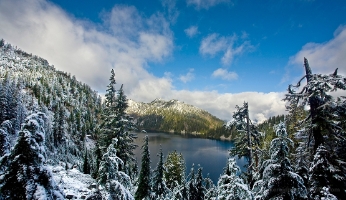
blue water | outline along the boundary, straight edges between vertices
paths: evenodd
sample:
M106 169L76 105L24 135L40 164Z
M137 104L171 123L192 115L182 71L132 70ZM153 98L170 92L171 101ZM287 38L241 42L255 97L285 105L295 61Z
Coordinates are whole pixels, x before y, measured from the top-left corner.
M171 152L175 150L183 155L185 161L186 167L186 172L188 175L193 164L195 165L195 169L197 172L198 164L203 168L203 172L204 178L209 173L210 178L216 183L226 164L227 159L229 156L228 150L234 146L232 142L198 138L194 138L181 135L172 134L164 133L137 133L138 138L134 142L139 146L134 152L138 162L139 168L141 163L141 147L143 144L143 139L147 134L149 138L149 146L151 161L151 166L152 170L156 168L157 163L159 159L157 155L159 153L160 145L162 146L163 153L165 157ZM241 168L245 163L245 159L241 159L236 161Z

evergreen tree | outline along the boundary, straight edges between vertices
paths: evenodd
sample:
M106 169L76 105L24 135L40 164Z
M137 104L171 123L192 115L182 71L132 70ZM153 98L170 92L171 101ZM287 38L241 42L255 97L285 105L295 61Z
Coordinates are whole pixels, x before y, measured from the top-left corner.
M312 157L316 156L318 147L322 146L328 151L328 162L332 163L339 170L341 170L340 177L336 178L345 182L346 178L346 161L345 157L346 153L346 133L345 129L346 109L346 97L340 96L335 99L332 95L332 92L339 90L346 90L346 78L337 74L337 68L333 74L326 75L320 74L312 74L312 71L306 58L304 58L305 76L302 77L295 86L289 84L288 91L284 100L288 101L289 105L287 107L290 112L294 112L298 108L305 106L309 107L308 116L297 125L300 130L296 135L299 143L299 153L296 154L296 160L298 161L303 159L311 161ZM307 167L298 168L304 164L298 162L296 164L296 168L301 171L299 173L306 175ZM327 173L325 178L329 180L335 179L332 175ZM331 193L337 196L339 195L337 190L330 190ZM306 78L306 83L304 86L301 82ZM294 89L301 89L298 92Z
M9 134L8 132L11 127L11 122L8 120L7 120L3 122L2 123L0 127L0 158L6 154L10 152L10 147Z
M112 140L112 138L116 138L119 139L115 136L117 136L118 130L116 126L117 120L117 115L115 107L116 93L115 86L114 71L112 68L111 72L110 83L107 87L106 93L105 96L106 97L104 106L103 107L101 118L102 118L102 123L100 126L101 137L100 140L100 145L104 147L108 147L110 144Z
M148 144L148 136L145 136L144 141L144 143L142 147L143 152L142 153L142 157L141 170L139 176L138 182L138 186L137 190L135 194L135 199L138 200L146 199L150 198L151 191L150 190L150 175L151 171L150 166L150 154Z
M124 163L123 168L119 169L129 174L130 172L130 167L135 160L133 150L137 147L134 143L134 139L136 138L135 134L131 133L131 131L135 130L135 126L130 116L126 114L125 110L126 110L128 106L127 102L127 98L123 90L123 84L117 93L115 89L114 71L112 69L111 74L110 83L107 88L106 95L105 106L103 110L102 117L103 121L100 128L101 130L101 146L108 146L112 138L116 138L118 142L116 147L118 150L117 155Z
M316 152L317 148L329 140L332 144L336 141L340 142L346 140L342 138L346 135L341 125L340 116L340 110L344 110L343 100L345 100L345 97L339 97L336 102L330 93L339 89L346 90L346 78L337 74L337 68L334 73L329 75L316 74L312 74L312 71L306 58L304 58L304 65L306 74L298 82L296 86L289 85L287 94L284 100L290 102L287 107L290 112L298 107L308 105L310 108L308 117L303 121L302 125L306 130L306 132L313 141L309 139L308 144L313 143L314 152ZM301 86L301 82L306 78L307 85ZM300 92L296 92L294 88L302 89ZM324 137L325 134L329 137Z
M130 190L132 186L130 178L128 175L121 171L119 171L119 166L123 164L122 160L116 155L116 150L115 148L117 140L113 139L111 144L109 145L105 154L104 154L100 163L98 182L101 185L105 187L108 194L108 200L130 200L134 199L129 190Z
M248 187L244 182L237 174L238 174L240 170L236 163L236 162L234 158L228 158L227 163L223 173L220 177L218 181L217 190L217 198L215 199L223 200L240 199L238 200L247 199L253 199L252 193L251 192Z
M45 162L45 149L44 145L45 135L45 131L43 128L45 115L42 113L36 113L27 117L23 129L19 132L19 136L14 148L8 156L8 159L10 163L8 168L2 176L0 176L0 199L64 199L59 189L55 183L49 169L42 164Z
M86 149L85 153L83 165L83 173L85 174L89 174L90 172L90 168L88 158L87 150Z
M199 167L198 169L196 178L195 183L195 187L197 192L196 194L196 198L194 198L192 199L199 200L203 200L204 198L206 189L204 185L204 181L202 171L202 167Z
M98 176L98 172L101 160L102 160L102 153L98 142L96 142L94 153L95 159L96 157L94 172L93 170L92 176L93 178L97 178Z
M216 199L217 195L217 191L215 186L212 180L210 178L208 173L207 176L204 180L205 184L205 188L206 190L204 199L207 200L209 200Z
M169 189L168 189L164 180L164 174L165 170L163 160L163 155L162 148L160 148L160 153L158 154L159 158L159 161L155 170L154 171L153 181L152 190L153 193L156 198L165 196L169 193Z
M257 167L258 163L254 163L253 149L259 146L260 142L260 136L262 135L258 130L257 126L250 121L249 116L249 112L248 103L244 102L243 107L236 106L236 110L233 115L233 118L231 122L228 127L230 128L234 127L238 130L238 134L235 138L234 142L235 146L230 151L230 156L238 156L238 158L244 157L248 159L247 171L246 176L247 174L247 181L250 187L252 185L254 180L253 177L253 171L255 167Z
M340 168L338 163L332 163L336 160L331 159L331 155L330 154L325 147L321 145L317 150L313 160L310 166L309 173L309 198L312 199L344 199L346 196L345 188L346 188L345 176Z
M107 87L106 93L105 95L106 99L105 102L107 107L109 108L113 108L115 105L116 90L115 87L116 82L115 79L115 74L113 68L111 71L111 75L109 80L110 82L108 86Z
M173 191L175 187L182 186L180 185L185 185L185 162L183 157L181 153L180 154L175 151L169 153L166 160L164 164L164 166L166 170L164 173L164 178L166 182L168 188Z
M130 166L135 160L133 151L138 146L134 144L134 140L136 137L136 135L130 132L136 129L132 117L129 116L125 111L128 107L127 98L123 90L123 86L122 84L120 88L118 91L116 100L115 104L116 118L115 127L117 131L116 136L118 140L117 147L118 150L119 148L118 154L119 158L123 159L125 169L124 169L128 174L130 169L129 165Z
M197 192L198 192L197 190L195 181L196 181L195 177L195 173L194 164L193 164L189 174L188 176L188 180L186 184L188 190L187 191L188 196L187 194L187 196L189 200L196 199L197 197Z
M262 179L257 181L254 185L253 191L255 194L255 199L270 199L274 198L279 199L307 199L307 191L302 178L297 174L293 170L290 163L289 157L289 146L293 146L293 142L290 138L289 140L286 130L285 124L282 122L277 125L274 128L276 131L277 138L272 140L270 149L271 159L267 160L263 163L260 171L262 175L261 177Z

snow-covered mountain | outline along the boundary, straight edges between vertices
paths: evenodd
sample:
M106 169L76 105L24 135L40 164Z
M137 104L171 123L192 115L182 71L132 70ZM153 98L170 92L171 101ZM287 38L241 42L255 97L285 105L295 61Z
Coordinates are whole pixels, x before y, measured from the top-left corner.
M185 134L193 134L205 137L219 138L222 134L227 134L223 127L224 122L206 111L175 99L168 101L158 98L149 103L137 102L129 99L127 113L133 116L137 123L138 128L148 131L171 132Z

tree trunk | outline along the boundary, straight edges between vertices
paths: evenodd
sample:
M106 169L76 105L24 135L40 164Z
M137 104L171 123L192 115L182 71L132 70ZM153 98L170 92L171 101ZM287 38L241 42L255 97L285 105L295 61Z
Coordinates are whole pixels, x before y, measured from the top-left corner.
M310 112L312 123L313 125L317 125L318 123L318 114L317 110L320 105L319 104L318 98L314 96L309 97ZM312 133L314 140L314 152L316 152L317 148L322 144L324 143L323 135L319 126L314 126L312 129ZM305 57L304 60L304 68L305 66L307 84L309 84L312 79L312 72L307 59ZM311 90L307 92L311 94Z
M252 148L250 130L249 114L248 103L245 103L246 108L246 112L247 128L248 145L249 153L249 165L248 169L249 177L248 176L249 180L248 179L249 183L250 187L252 184L252 166L253 168L252 163Z

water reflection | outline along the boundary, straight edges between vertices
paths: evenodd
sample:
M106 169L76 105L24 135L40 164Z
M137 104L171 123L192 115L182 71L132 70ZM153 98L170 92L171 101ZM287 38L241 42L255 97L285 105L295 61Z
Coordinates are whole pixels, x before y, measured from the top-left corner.
M197 165L200 164L203 168L203 172L204 178L209 173L211 178L216 185L218 179L224 168L228 157L228 150L233 147L233 143L226 141L221 141L206 139L197 138L193 138L186 136L177 135L164 133L137 133L138 138L134 142L139 146L134 152L138 162L139 168L141 161L141 147L143 144L143 139L147 134L149 138L149 147L151 159L151 168L155 169L159 159L157 155L159 153L160 145L162 146L163 153L165 157L171 152L175 150L180 153L182 153L186 163L187 174L191 168L193 163L195 164L195 168L197 171ZM243 166L245 162L244 158L236 161L239 166Z

